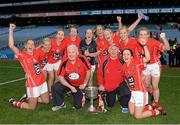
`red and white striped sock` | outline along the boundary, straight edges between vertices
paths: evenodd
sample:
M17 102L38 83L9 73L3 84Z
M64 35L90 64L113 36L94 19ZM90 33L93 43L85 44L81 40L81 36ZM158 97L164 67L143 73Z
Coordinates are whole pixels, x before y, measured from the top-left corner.
M15 101L11 104L13 104L13 106L20 108L22 108L22 106L24 102Z
M144 111L151 110L153 109L151 105L145 105L144 110Z
M151 110L150 110L152 114L153 117L156 117L154 116L158 115L158 111L154 109L153 109Z

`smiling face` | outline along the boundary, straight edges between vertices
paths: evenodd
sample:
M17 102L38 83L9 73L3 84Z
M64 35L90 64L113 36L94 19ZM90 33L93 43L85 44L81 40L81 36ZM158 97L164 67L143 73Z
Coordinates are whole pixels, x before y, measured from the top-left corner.
M123 51L123 60L126 62L124 63L128 63L132 60L133 56L131 51L127 49Z
M118 57L119 50L117 46L113 45L111 45L108 50L109 54L110 54L110 58L115 59L119 58Z
M91 40L93 37L93 31L91 29L87 29L86 32L85 36L87 40Z
M78 33L77 28L73 27L71 28L70 29L70 34L71 38L76 38L78 34L77 31Z
M111 30L107 29L105 30L104 31L104 37L108 43L111 43L113 41L112 37L113 35Z
M64 31L60 30L59 30L56 35L56 39L59 41L62 41L64 38Z
M148 41L146 40L150 37L150 33L148 29L144 28L143 28L139 30L138 35L139 41Z
M51 42L49 38L44 38L43 40L43 44L42 45L45 52L49 52L51 48Z
M25 50L26 48L27 53L32 54L35 49L35 44L33 40L28 40L25 45Z
M129 35L129 33L127 29L128 28L123 27L125 28L121 28L119 31L119 34L121 39L123 42L127 40Z
M71 61L75 61L77 56L78 56L79 52L78 51L78 47L77 49L76 45L69 45L67 48L67 55L69 60Z
M103 37L103 31L104 33L103 28L101 25L98 25L96 29L96 35L99 37Z

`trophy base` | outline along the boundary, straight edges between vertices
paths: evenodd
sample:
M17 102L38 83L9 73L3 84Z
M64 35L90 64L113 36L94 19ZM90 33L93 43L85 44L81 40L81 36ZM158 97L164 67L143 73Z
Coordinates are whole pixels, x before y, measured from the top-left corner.
M96 112L96 108L95 107L91 107L91 105L88 109L89 112Z

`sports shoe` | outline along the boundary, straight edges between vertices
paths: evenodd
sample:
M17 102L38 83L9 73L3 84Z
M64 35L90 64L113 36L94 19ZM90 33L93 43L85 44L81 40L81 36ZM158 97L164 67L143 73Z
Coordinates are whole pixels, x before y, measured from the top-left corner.
M22 102L26 101L27 97L27 94L25 94L18 100L21 102Z
M13 104L13 103L15 100L16 99L10 98L9 101L9 103Z
M52 111L58 111L59 109L66 108L66 106L64 102L59 106L54 106L52 107Z
M128 113L129 112L128 108L122 108L122 113Z

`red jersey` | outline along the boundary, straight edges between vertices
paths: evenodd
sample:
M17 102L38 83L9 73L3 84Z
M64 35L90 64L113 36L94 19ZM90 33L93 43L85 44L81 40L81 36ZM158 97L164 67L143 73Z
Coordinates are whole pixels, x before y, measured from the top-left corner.
M23 51L20 51L18 56L17 56L20 63L24 70L26 74L27 79L26 82L26 87L34 87L38 86L42 84L46 81L46 79L42 71L41 67L40 67L38 62L33 55L29 55L29 54Z
M79 36L76 37L75 41L72 41L71 37L70 36L66 36L64 39L65 47L67 48L68 45L73 44L77 46L80 51L80 47L81 37Z
M114 44L115 44L119 47L121 40L118 32L116 32L113 34L113 38Z
M129 89L132 91L137 91L146 92L146 89L145 84L142 79L143 74L142 73L143 68L144 70L144 65L142 59L141 60L137 60L133 59L130 63L128 67L127 66L126 64L123 65L123 69L125 80L127 84Z
M84 82L86 75L86 71L91 69L91 66L89 62L86 58L87 57L85 57L81 55L80 55L76 58L76 62L73 64L67 59L64 60L61 64L57 72L57 76L59 76L59 75L64 77L68 82L70 84L77 87L81 85L82 84L84 84Z
M73 44L77 46L79 51L80 51L80 49L81 37L79 36L76 37L75 41L72 41L72 40L70 36L66 36L64 39L65 49L64 55L65 54L63 58L67 58L67 47L72 44Z
M62 60L63 53L65 49L64 39L59 46L58 44L57 46L57 43L55 38L54 38L52 39L51 40L51 47L48 58L48 63L52 64L58 62L61 58Z
M106 58L107 60L108 54L109 43L103 38L99 38L98 36L97 41L97 51L98 51L102 52L98 55L98 63L100 63L104 61Z
M120 42L119 47L120 51L123 51L125 49L131 49L133 53L134 58L140 58L140 56L143 52L143 50L139 43L138 43L137 39L133 38L129 38L127 43L125 44L122 42Z
M110 92L116 89L121 84L123 80L122 79L123 74L122 67L124 62L120 59L112 60L109 56L108 59L105 60L102 65L98 73L97 79L98 77L98 83L99 85L103 85L105 89L105 91Z
M41 67L42 69L47 63L48 57L48 53L44 52L42 49L42 47L38 48L35 50L33 54L36 59L37 60Z
M163 45L161 42L151 38L148 38L147 43L148 44L146 44L148 49L150 53L150 63L152 64L158 62L159 62L160 54L161 51L162 53L165 49L164 43Z

